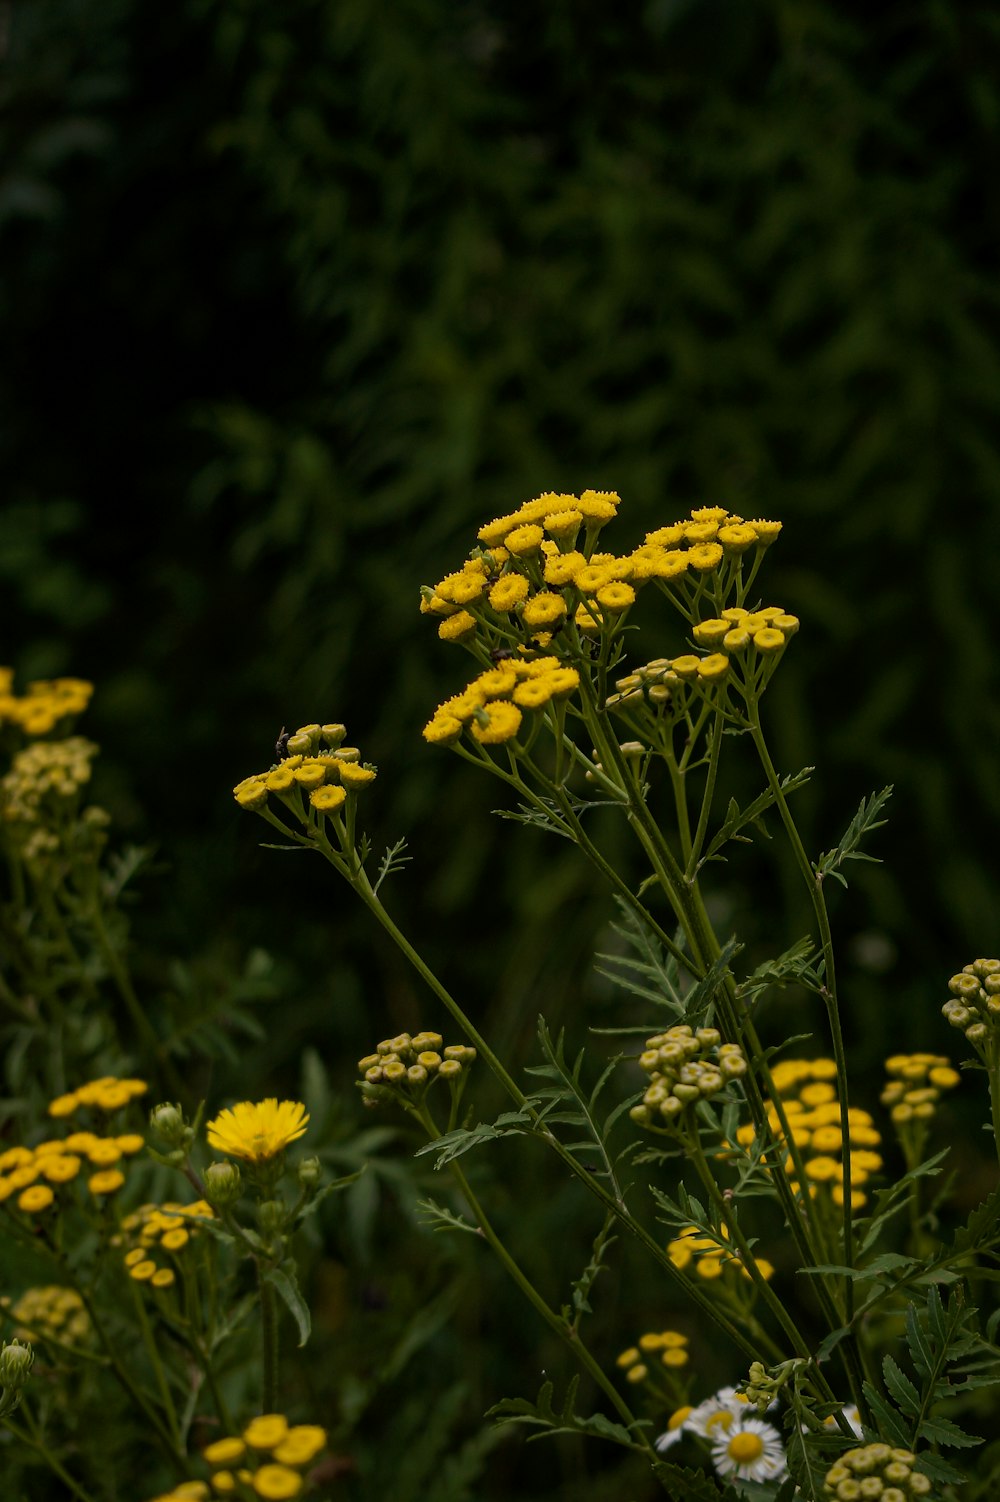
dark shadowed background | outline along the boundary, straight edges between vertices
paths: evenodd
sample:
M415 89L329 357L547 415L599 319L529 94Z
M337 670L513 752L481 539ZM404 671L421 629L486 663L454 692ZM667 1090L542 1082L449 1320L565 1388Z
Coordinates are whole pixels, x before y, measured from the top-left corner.
M617 7L604 0L282 0L177 0L18 0L6 6L0 206L3 329L0 554L5 656L24 677L77 674L98 684L85 729L103 745L101 792L124 839L156 847L133 917L140 977L152 1016L171 986L218 1010L253 999L260 1030L201 1087L238 1096L249 1081L295 1090L306 1044L348 1094L357 1055L401 1027L440 1025L401 962L319 863L257 848L262 826L236 809L229 788L269 764L280 727L339 719L381 772L368 806L377 849L406 833L414 862L388 889L390 907L515 1058L527 1059L539 1010L583 1043L590 1020L615 1018L616 999L591 971L593 939L613 914L606 891L575 854L490 815L498 793L418 734L434 705L464 680L465 662L417 613L418 589L459 564L481 522L547 489L616 488L624 505L607 543L621 552L699 503L782 519L765 593L803 619L766 704L779 769L819 768L797 804L811 854L834 845L863 794L894 782L891 820L835 908L848 1036L863 1080L889 1048L953 1046L938 1011L951 972L1000 946L995 878L1000 794L996 616L1000 594L1000 352L997 290L1000 15L987 3L666 0ZM807 931L808 915L778 842L742 848L717 874L717 914L760 958ZM511 1306L500 1380L532 1386L535 1331ZM455 1400L458 1431L501 1393L484 1355ZM608 1349L634 1339L637 1298L621 1294ZM736 754L725 791L752 797L761 777ZM792 1001L770 1014L777 1034L810 1030ZM680 650L673 624L649 620L650 649ZM581 1497L578 1455L568 1447L557 1482Z

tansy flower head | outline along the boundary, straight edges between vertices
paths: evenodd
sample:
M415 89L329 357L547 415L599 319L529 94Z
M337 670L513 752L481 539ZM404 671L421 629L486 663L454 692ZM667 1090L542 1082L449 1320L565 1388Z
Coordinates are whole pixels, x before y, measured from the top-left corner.
M206 1128L208 1142L213 1147L229 1156L255 1163L265 1162L277 1156L291 1143L304 1135L309 1118L302 1103L268 1098L259 1103L243 1102L222 1111Z

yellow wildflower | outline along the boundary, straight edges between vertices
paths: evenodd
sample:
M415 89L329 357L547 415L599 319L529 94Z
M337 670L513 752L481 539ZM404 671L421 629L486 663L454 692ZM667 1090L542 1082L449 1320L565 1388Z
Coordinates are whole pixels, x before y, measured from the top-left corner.
M499 614L509 613L525 600L529 592L529 581L522 575L515 573L506 573L491 588L489 594L489 604Z
M555 625L563 620L567 612L566 602L561 595L553 592L539 592L526 602L522 614L523 623L528 627L535 628Z
M487 723L483 724L477 719L472 722L471 728L474 739L485 745L502 743L511 739L517 735L522 719L521 710L515 705L505 700L492 700L483 705L483 711L487 717Z
M279 1103L276 1098L268 1098L259 1103L242 1102L221 1112L206 1128L208 1143L213 1147L229 1156L255 1163L265 1162L277 1156L292 1142L304 1136L309 1118L302 1103L287 1100Z
M252 1484L259 1496L272 1502L276 1502L295 1497L301 1489L303 1483L300 1475L286 1466L278 1464L268 1464L260 1467L254 1474Z
M256 1450L271 1450L286 1438L289 1427L286 1419L282 1414L271 1413L259 1416L251 1421L243 1431L243 1438L250 1447Z
M346 801L346 791L342 786L327 784L311 792L309 797L310 805L322 814L332 813Z

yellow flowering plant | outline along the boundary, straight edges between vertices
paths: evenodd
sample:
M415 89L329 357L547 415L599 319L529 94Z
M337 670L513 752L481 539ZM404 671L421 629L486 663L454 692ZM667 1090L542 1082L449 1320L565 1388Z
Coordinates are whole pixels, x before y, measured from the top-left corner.
M652 531L625 552L607 552L603 534L620 509L616 493L585 490L580 496L547 493L482 526L465 561L421 592L420 612L473 663L427 720L422 737L503 783L518 801L504 816L571 841L609 883L632 954L605 962L622 986L653 1009L639 1046L588 1079L586 1060L539 1022L540 1061L523 1084L385 908L380 888L405 859L401 840L373 872L360 814L376 769L350 755L366 778L345 775L342 727L304 726L274 765L237 785L235 800L279 829L289 845L321 854L400 948L509 1101L495 1121L477 1121L433 1034L388 1038L359 1063L366 1103L401 1108L428 1140L418 1151L452 1174L465 1213L428 1201L432 1223L481 1235L579 1370L559 1407L550 1378L536 1397L502 1400L491 1411L500 1421L603 1437L642 1457L670 1498L748 1495L789 1499L985 1495L958 1459L980 1442L960 1422L1000 1378L995 1315L981 1323L968 1279L1000 1249L1000 1194L995 1190L965 1225L948 1227L921 1198L947 1152L926 1153L936 1103L959 1077L944 1055L890 1059L886 1100L905 1162L893 1181L883 1169L883 1129L851 1090L826 889L845 875L881 822L890 787L862 800L840 840L814 859L805 850L790 804L813 770L779 774L766 740L762 701L801 622L760 590L759 576L782 525L708 506ZM661 1415L662 1436L632 1405L650 1370L637 1346L621 1356L591 1348L583 1333L593 1287L622 1235L648 1258L648 1279L729 1348L740 1385L706 1399L721 1429L704 1428L699 1404ZM566 1305L548 1298L482 1203L460 1160L487 1143L514 1134L555 1155L601 1221L588 1264ZM815 934L746 974L738 941L715 932L706 886L712 868L770 816L781 824L813 913ZM1000 1159L1000 964L978 960L953 979L945 1016L964 1033L987 1080ZM767 1032L767 996L793 983L818 999L826 1037L801 1054ZM764 787L745 807L720 797L725 752L735 744L754 748ZM623 877L601 839L607 815L617 813L645 868L638 883ZM636 622L652 600L675 634L660 657L635 656ZM685 1470L669 1451L695 1442L715 1479ZM605 1409L589 1416L576 1407L580 1375L603 1397Z

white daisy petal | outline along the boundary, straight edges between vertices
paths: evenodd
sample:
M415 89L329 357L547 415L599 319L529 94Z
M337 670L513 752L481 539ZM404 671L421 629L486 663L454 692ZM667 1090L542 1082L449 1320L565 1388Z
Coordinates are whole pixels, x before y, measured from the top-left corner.
M756 1482L766 1482L779 1479L787 1473L787 1466L781 1436L776 1428L762 1420L740 1414L733 1422L725 1433L713 1435L712 1460L718 1475Z

